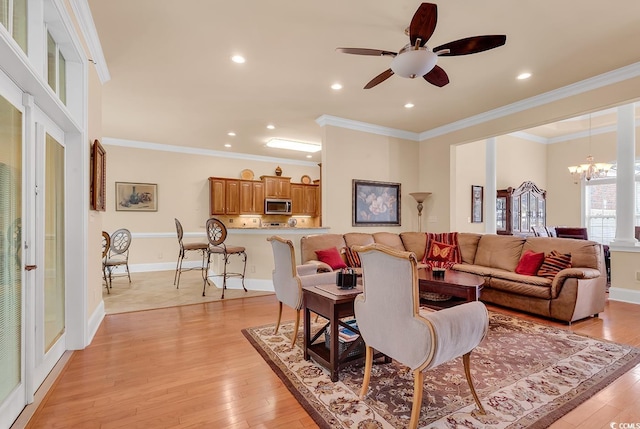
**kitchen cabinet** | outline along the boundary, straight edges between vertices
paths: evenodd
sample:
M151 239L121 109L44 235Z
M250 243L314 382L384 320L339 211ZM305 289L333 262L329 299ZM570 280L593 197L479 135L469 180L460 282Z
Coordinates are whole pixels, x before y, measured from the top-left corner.
M248 181L240 180L240 203L239 214L264 214L264 209L265 187L263 182L259 181Z
M533 235L531 227L546 227L546 191L540 189L532 182L528 181L523 183L517 188L509 188L497 191L496 206L496 229L498 234L509 235L519 235L524 236Z
M292 204L292 215L301 215L316 216L318 211L319 204L318 203L318 185L306 184L290 184Z
M219 178L211 177L209 179L210 195L210 215L239 214L240 210L240 180L236 179Z
M265 188L265 198L274 198L291 199L291 190L290 177L272 176L261 176L261 180L263 181Z

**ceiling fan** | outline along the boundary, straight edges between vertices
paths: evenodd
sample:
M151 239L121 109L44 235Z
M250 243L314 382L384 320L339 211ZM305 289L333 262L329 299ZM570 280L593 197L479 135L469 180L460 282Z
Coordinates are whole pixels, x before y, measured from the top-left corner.
M443 87L449 83L449 79L445 71L437 65L438 56L455 56L472 54L492 49L504 45L506 41L506 35L493 35L475 36L457 40L436 47L432 50L425 45L435 31L437 20L437 5L430 3L422 3L415 13L408 28L410 43L404 46L398 53L384 50L364 48L336 48L337 51L350 54L376 56L389 56L394 57L389 68L368 82L363 89L369 89L381 83L395 74L403 77L412 78L421 76L428 82L439 87Z

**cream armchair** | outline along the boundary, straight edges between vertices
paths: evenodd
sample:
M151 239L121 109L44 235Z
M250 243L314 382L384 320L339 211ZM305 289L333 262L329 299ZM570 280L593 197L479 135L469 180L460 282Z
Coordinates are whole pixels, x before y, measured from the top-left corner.
M295 345L300 323L300 316L303 303L302 287L335 283L336 276L333 272L316 274L317 270L316 266L302 265L296 266L295 261L295 254L293 243L278 236L273 236L266 239L272 244L275 266L272 276L275 291L279 304L278 315L274 334L278 332L282 314L283 303L296 310L296 317L291 347Z
M374 349L410 368L414 374L414 394L409 428L417 428L421 408L424 376L423 372L462 355L466 378L475 402L481 413L485 412L474 389L470 372L470 353L484 338L488 330L488 311L482 302L466 303L452 308L436 311L421 309L419 305L419 289L416 257L414 253L396 250L379 244L354 247L359 254L363 270L364 293L355 298L354 308L358 326L362 337L366 343L365 370L362 388L360 395L362 399L366 395L370 379Z

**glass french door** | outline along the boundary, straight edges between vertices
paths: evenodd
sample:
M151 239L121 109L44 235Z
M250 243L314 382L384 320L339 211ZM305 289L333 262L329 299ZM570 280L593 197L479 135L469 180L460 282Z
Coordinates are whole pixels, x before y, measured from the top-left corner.
M24 338L25 332L22 247L23 187L23 114L15 102L3 96L4 89L0 86L0 426L5 426L13 421L25 405L25 355Z

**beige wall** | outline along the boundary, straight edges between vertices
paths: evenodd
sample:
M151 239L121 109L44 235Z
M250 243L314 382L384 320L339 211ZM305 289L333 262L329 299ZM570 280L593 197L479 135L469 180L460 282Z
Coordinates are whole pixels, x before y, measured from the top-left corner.
M323 225L336 232L356 231L361 232L390 231L395 232L417 230L417 203L408 193L429 190L420 188L418 184L419 172L422 168L418 161L419 146L418 142L331 126L325 126L323 132ZM352 227L352 179L401 183L401 226L365 227Z

